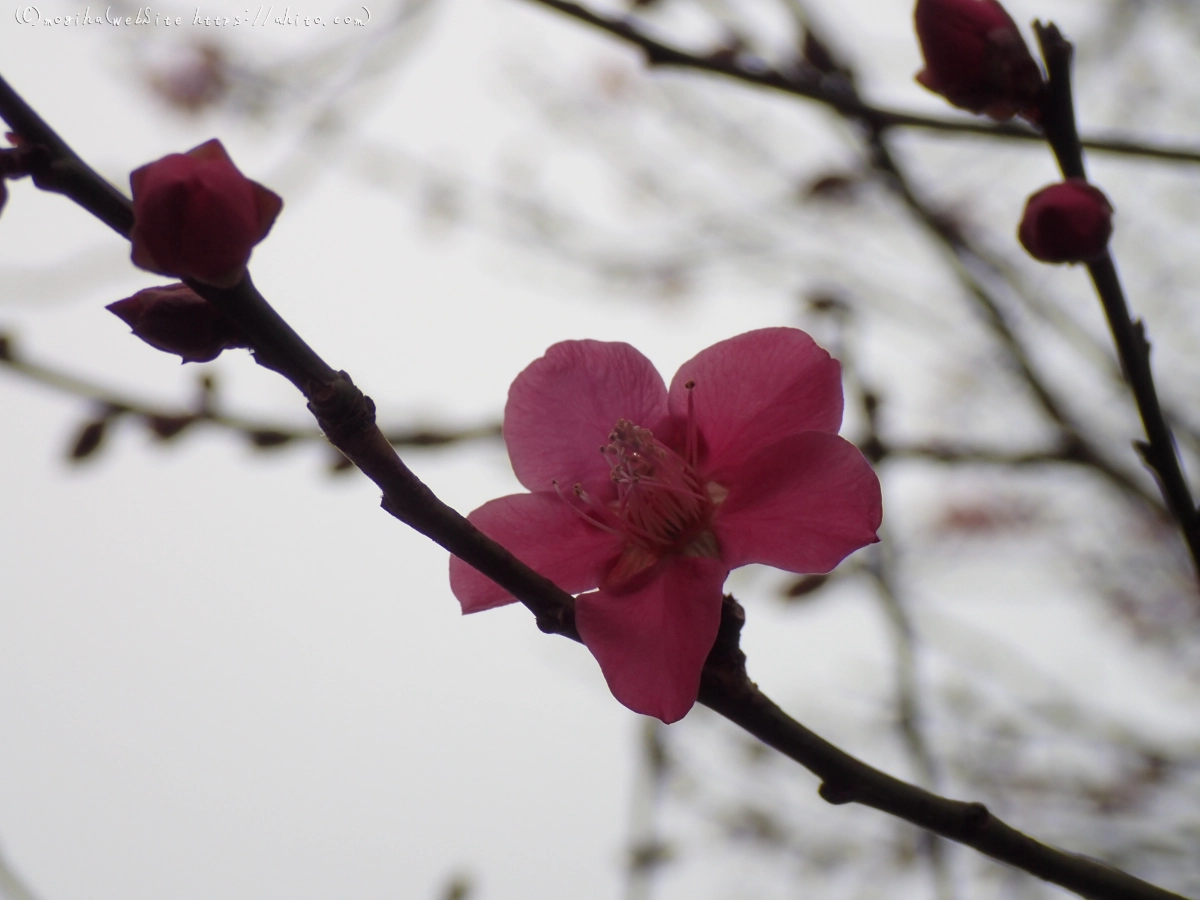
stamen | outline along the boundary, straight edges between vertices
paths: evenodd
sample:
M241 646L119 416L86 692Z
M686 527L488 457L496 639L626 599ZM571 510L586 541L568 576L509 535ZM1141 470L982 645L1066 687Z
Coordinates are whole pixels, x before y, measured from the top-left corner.
M694 467L696 463L697 445L695 419L694 396L695 380L689 380L684 386L687 391L687 420L685 453L688 465Z
M712 507L711 500L703 489L694 467L656 439L651 431L620 419L613 428L605 453L611 468L611 479L618 489L614 509L631 536L647 542L660 552L674 548L705 524Z
M688 391L688 416L685 458L655 438L651 431L622 418L615 423L607 444L599 448L608 465L616 496L609 502L600 502L577 483L572 486L573 498L564 493L556 479L552 484L558 496L592 527L626 539L622 556L609 577L619 582L648 567L665 554L719 558L719 548L710 527L713 511L724 498L724 488L702 482L693 463L699 451L692 391L695 385L691 380L685 386Z
M567 506L587 523L603 531L616 535L622 534L619 529L603 523L592 517L569 500L562 492L557 479L553 479L552 483L556 493ZM590 503L590 499L583 490L581 485L576 483L573 490L577 498L592 507L594 512L596 507Z

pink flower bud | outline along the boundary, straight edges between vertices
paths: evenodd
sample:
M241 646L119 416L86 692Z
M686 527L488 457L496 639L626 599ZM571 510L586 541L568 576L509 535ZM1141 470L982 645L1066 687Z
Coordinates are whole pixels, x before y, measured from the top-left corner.
M216 358L224 349L247 346L244 339L233 322L182 282L143 290L130 297L109 304L107 308L130 326L136 336L157 349L182 356L183 362L206 362Z
M1082 179L1070 179L1064 182L1048 186L1033 194L1027 202L1018 233L1021 244L1034 258L1047 263L1084 262L1092 260L1104 253L1112 232L1112 206L1100 190Z
M253 247L266 236L282 206L282 198L243 175L231 161L220 142L214 139L183 154L173 154L135 170L131 175L135 221L131 234L133 263L155 273L195 279L221 287L232 287L242 278Z
M1000 120L1007 120L1018 114L1031 121L1039 120L1039 99L1043 85L1042 76L1013 20L997 0L918 0L914 14L915 25L926 67L915 77L920 84L945 98L953 105Z

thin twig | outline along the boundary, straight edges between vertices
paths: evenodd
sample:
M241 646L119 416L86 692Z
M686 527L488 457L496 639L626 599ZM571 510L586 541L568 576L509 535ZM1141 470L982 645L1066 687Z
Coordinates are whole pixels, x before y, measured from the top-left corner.
M924 785L932 790L939 787L939 770L924 731L917 670L917 641L912 621L894 585L887 558L888 548L882 545L872 549L871 560L866 567L879 589L878 595L892 634L895 654L897 724L906 753ZM956 894L947 856L947 848L942 838L931 835L931 840L922 847L927 856L939 900L953 900Z
M1086 266L1105 312L1124 374L1135 399L1148 441L1135 444L1145 463L1155 474L1165 503L1176 521L1190 552L1196 572L1200 577L1200 519L1177 454L1175 439L1161 409L1150 364L1150 347L1142 320L1132 320L1112 255L1108 250ZM1071 84L1072 45L1053 24L1043 25L1039 22L1035 26L1049 78L1042 114L1046 135L1064 178L1087 178L1082 149L1077 131Z
M1046 416L1062 431L1070 453L1082 464L1089 465L1127 496L1136 497L1157 511L1162 510L1157 496L1126 471L1108 460L1047 386L997 301L974 271L979 265L996 272L998 268L943 217L934 212L917 196L886 143L888 129L895 125L916 124L904 116L896 116L865 103L859 95L849 68L843 60L833 60L839 75L831 77L805 64L783 73L772 69L759 59L752 62L720 52L707 56L694 55L650 37L631 17L609 17L567 0L531 0L596 27L644 50L650 65L666 65L714 73L818 101L860 127L868 147L870 164L922 225L947 249L955 273L1004 349L1017 372ZM1018 126L978 126L982 133L1010 136L1017 131L1042 140L1041 134ZM832 45L822 40L826 50Z
M749 680L739 643L744 614L732 596L723 605L721 630L703 671L699 700L822 778L821 797L834 804L855 802L876 808L961 843L1094 900L1182 900L1178 896L1104 864L1041 844L992 816L982 804L948 800L874 769L819 737L785 714ZM317 356L251 286L248 275L236 289L216 290L198 284L193 287L236 321L252 346L256 361L290 379L308 398L309 408L332 443L383 490L383 508L496 581L534 613L541 630L579 639L574 624L574 598L526 566L445 504L405 466L374 422L374 406L343 372L337 372ZM53 133L1 78L0 113L26 143L37 144L41 136ZM114 201L132 221L132 204L118 193ZM55 188L73 199L74 184L59 184ZM90 197L95 184L80 188ZM80 172L95 174L81 164ZM53 157L55 147L44 145Z
M924 787L933 790L939 788L940 773L934 754L925 735L918 672L916 630L895 583L891 541L883 540L866 554L865 570L876 583L880 603L891 632L895 649L896 721L907 755ZM954 900L956 893L947 847L943 838L930 834L921 847L928 861L938 900ZM859 393L867 429L866 447L876 450L880 459L887 455L888 448L878 431L880 413L878 393L860 385Z
M7 900L39 900L36 896L16 874L10 867L2 854L0 854L0 898Z
M68 394L92 401L110 410L139 417L150 423L177 423L180 432L195 423L204 423L240 434L260 444L265 443L268 434L272 445L296 442L326 441L325 435L316 427L307 428L238 416L222 412L203 402L191 407L164 405L98 384L55 367L29 360L19 353L11 336L0 332L0 366L37 383ZM494 424L455 430L432 427L384 429L385 439L395 447L433 447L483 439L494 439L500 437L500 425Z
M665 740L665 725L647 716L640 724L638 736L639 751L632 802L630 830L624 900L650 900L655 876L668 858L667 848L659 837L657 823L659 809L668 780L670 766Z
M878 129L909 128L1039 143L1045 137L1033 128L1012 124L989 124L963 117L948 118L913 114L867 103L854 93L845 91L843 82L801 64L785 71L774 68L761 58L743 53L731 54L719 51L706 55L694 54L654 38L630 16L607 16L570 0L530 0L600 29L642 49L649 64L700 71L818 101L850 117L869 122ZM1200 148L1158 145L1122 136L1088 137L1082 142L1088 149L1114 154L1188 163L1200 163Z
M1080 462L1092 467L1125 494L1139 498L1153 508L1159 508L1157 498L1128 473L1108 460L1051 390L1035 366L1026 348L1011 325L999 302L976 275L969 264L975 261L988 264L964 237L946 221L931 210L915 193L889 149L882 131L869 129L867 139L872 149L872 162L917 219L951 254L954 272L983 315L988 326L1003 347L1017 372L1046 416L1061 430L1068 452Z

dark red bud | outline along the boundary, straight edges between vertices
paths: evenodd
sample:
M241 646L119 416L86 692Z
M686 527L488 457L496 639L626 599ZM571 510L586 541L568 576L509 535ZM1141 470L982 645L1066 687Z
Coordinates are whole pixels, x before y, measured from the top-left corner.
M155 415L146 417L146 423L154 436L158 439L164 441L170 440L183 432L186 428L197 420L196 415L168 416Z
M92 456L100 447L104 440L107 431L108 419L102 418L87 423L81 428L74 441L68 455L69 460L73 462L79 462Z
M1048 186L1033 194L1027 202L1018 233L1019 241L1033 257L1047 263L1070 263L1087 262L1105 253L1112 230L1112 205L1100 190L1082 179L1070 179L1064 182Z
M219 141L212 140L183 154L172 154L131 173L134 219L131 235L133 264L149 271L197 280L223 287L233 287L242 277L254 246L266 236L283 205L279 196L245 177L233 164Z
M157 349L182 356L183 362L206 362L216 358L224 349L247 346L236 325L208 302L182 283L142 290L132 296L108 305L108 309L128 324L135 335Z
M913 15L926 67L915 76L918 82L956 106L1000 120L1007 120L1018 114L1031 121L1040 119L1039 102L1043 87L1042 76L1013 20L997 0L918 0Z

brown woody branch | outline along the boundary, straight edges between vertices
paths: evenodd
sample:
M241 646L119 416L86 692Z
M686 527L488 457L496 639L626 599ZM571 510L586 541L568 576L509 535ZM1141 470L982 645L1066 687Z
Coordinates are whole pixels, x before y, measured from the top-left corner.
M706 55L692 53L653 38L629 16L610 16L598 13L571 0L529 0L605 31L642 50L649 65L693 70L721 76L817 101L849 117L867 122L877 129L910 128L1029 142L1041 142L1045 138L1040 132L1022 125L980 122L974 119L937 117L913 114L867 103L855 92L846 90L843 82L801 62L784 70L771 66L761 58L719 49ZM1200 148L1157 145L1129 137L1088 137L1081 142L1087 149L1115 154L1189 163L1200 163Z
M1196 573L1200 577L1200 518L1177 453L1175 440L1160 405L1150 364L1150 347L1142 320L1132 320L1112 254L1107 249L1103 255L1086 265L1107 318L1124 374L1135 399L1147 438L1146 442L1136 442L1135 447L1156 477L1164 500L1179 528L1191 555ZM1072 46L1053 24L1043 25L1039 22L1035 26L1049 78L1042 111L1045 133L1064 178L1086 178L1082 147L1077 131L1071 83Z
M702 676L699 700L821 778L820 796L834 804L854 802L879 809L1095 900L1182 900L1179 896L1093 860L1046 846L1003 823L980 804L949 800L878 771L827 742L785 714L748 677L739 643L744 614L732 596L724 601L721 629ZM384 509L487 575L534 612L541 630L579 639L574 626L574 598L526 566L447 506L406 467L375 423L374 405L343 372L335 371L302 340L255 289L248 276L236 287L222 291L196 282L191 287L239 323L258 362L288 378L307 397L310 409L330 441L382 489ZM72 198L127 238L132 221L132 204L85 165L5 82L0 78L0 114L27 144L45 146L48 162L34 183Z

